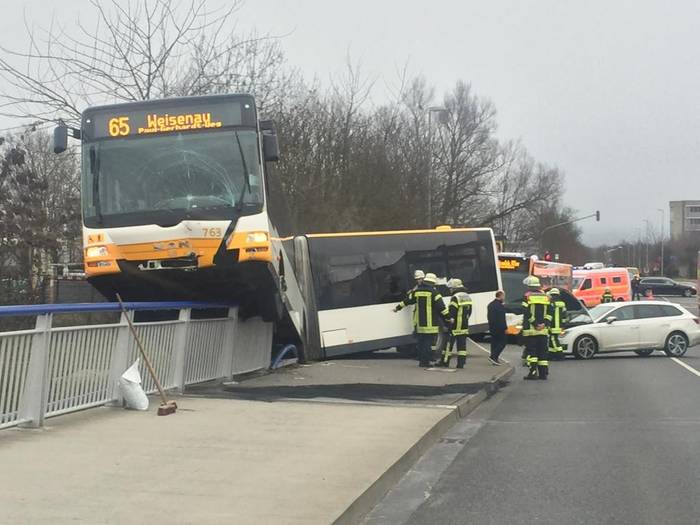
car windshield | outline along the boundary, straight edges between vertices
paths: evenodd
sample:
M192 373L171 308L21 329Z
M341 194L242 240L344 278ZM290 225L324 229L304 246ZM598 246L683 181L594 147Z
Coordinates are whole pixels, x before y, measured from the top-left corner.
M589 310L590 317L597 322L599 320L613 310L617 306L613 306L601 304L594 307Z
M127 226L147 223L174 224L186 218L203 219L230 219L235 209L242 213L262 204L257 134L254 130L187 132L157 136L102 140L83 144L83 208L85 223L89 226Z
M574 277L572 283L572 289L574 290L579 289L584 279L581 277Z

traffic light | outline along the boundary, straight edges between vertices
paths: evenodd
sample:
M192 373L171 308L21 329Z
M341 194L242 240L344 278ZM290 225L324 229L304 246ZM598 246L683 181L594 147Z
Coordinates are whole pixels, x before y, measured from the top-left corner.
M595 214L596 218L596 221L600 222L600 211L597 210Z

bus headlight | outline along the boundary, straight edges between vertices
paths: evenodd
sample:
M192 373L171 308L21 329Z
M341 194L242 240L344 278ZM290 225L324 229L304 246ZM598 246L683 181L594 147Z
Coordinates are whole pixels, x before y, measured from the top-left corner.
M267 242L269 238L267 232L251 232L247 234L246 243L262 243Z
M85 253L87 258L105 257L109 255L109 252L106 246L93 246L87 248Z

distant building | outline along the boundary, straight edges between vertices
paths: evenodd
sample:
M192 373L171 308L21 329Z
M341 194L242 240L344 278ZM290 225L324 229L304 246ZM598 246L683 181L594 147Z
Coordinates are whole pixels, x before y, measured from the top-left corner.
M700 236L700 200L686 200L684 201L670 201L670 235L672 240L679 239L688 235L696 236Z

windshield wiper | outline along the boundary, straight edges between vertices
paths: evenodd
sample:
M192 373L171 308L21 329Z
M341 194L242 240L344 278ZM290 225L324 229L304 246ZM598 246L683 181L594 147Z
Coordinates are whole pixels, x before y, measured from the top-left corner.
M249 174L245 157L239 136L238 131L234 129L234 133L238 147L239 153L241 157L242 166L244 171L244 180L243 187L238 200L236 204L237 209L240 214L243 206L243 199L247 190L250 191Z
M93 181L93 204L99 224L103 224L103 218L100 205L99 184L99 158L96 153L95 147L94 145L90 147L90 171Z

